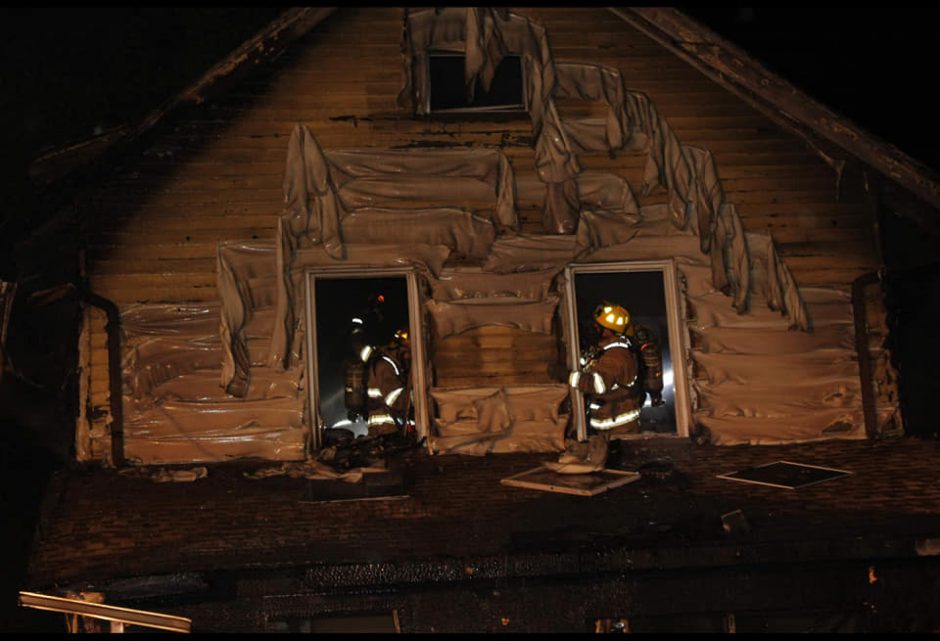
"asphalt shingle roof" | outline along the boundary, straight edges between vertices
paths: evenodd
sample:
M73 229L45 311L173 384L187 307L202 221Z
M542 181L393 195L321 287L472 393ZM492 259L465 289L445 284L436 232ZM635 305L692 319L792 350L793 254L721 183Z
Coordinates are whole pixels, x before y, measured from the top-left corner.
M667 446L636 444L627 465L669 454L680 474L666 483L643 480L594 497L570 496L502 486L498 480L533 467L550 455L504 455L481 458L421 454L403 462L408 498L331 502L310 501L309 481L281 477L247 480L244 463L210 466L208 477L191 483L158 483L102 469L61 472L50 485L30 563L28 581L35 588L146 575L295 566L310 567L323 583L396 582L480 571L501 574L585 572L614 567L636 569L802 560L912 557L931 548L930 538L940 537L940 442L909 439L888 441L839 441L781 446L702 447L679 441ZM796 490L750 485L717 478L718 474L778 460L787 460L850 470L851 476ZM749 533L729 535L722 529L720 515L741 508L752 527Z

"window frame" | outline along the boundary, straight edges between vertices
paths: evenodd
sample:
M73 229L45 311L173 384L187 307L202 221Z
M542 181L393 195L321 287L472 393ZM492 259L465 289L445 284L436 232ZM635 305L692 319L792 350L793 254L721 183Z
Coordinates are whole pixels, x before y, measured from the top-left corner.
M423 60L423 67L422 72L427 89L422 107L425 113L429 116L459 114L469 114L522 115L528 113L528 104L526 87L528 78L524 59L522 55L510 52L503 58L514 57L519 59L521 77L520 82L521 104L496 107L491 106L471 107L463 107L432 110L431 105L432 88L430 71L431 57L455 57L466 58L466 52L462 49L443 49L438 48L426 50Z
M304 362L307 392L307 405L306 418L310 431L310 448L314 453L322 447L323 422L319 414L319 375L317 366L316 295L316 279L362 279L400 276L405 278L408 296L409 327L412 355L412 392L414 400L416 430L419 441L429 435L429 413L427 392L426 350L422 308L416 270L412 268L361 268L345 267L337 268L328 267L308 269L304 273L305 301L304 327L305 331L305 355Z
M662 274L668 333L668 342L673 369L674 383L676 433L656 434L662 438L681 438L690 436L690 426L692 422L691 399L686 370L688 341L684 338L688 331L681 313L677 272L674 259L659 260L586 263L571 263L565 269L565 305L564 330L568 346L567 363L570 371L580 369L580 342L575 281L577 274L648 272L658 272ZM577 439L581 441L587 440L584 395L579 389L570 388L572 419L575 423ZM627 435L629 439L649 438L643 434Z

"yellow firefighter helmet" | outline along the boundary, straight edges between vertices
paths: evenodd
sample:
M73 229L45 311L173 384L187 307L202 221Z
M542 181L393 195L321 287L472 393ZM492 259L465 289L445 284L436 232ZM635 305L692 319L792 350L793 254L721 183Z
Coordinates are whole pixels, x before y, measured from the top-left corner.
M604 301L595 308L594 315L594 319L596 323L603 327L614 331L620 334L627 332L630 325L630 316L628 311L623 307L614 303Z

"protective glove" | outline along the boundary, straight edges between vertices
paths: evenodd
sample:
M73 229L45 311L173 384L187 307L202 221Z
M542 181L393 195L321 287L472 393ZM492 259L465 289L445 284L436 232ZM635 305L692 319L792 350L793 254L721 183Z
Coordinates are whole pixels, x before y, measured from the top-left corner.
M662 392L650 392L649 394L652 406L661 406L665 404L665 402L662 397Z

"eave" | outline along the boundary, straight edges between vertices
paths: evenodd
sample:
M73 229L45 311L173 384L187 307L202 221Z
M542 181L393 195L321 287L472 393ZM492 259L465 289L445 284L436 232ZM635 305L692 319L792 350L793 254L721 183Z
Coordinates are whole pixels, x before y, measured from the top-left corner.
M181 92L153 110L134 126L123 126L102 134L69 143L38 155L30 162L29 173L34 181L47 184L56 181L80 166L88 164L104 154L125 146L138 139L181 108L200 104L258 65L276 59L290 43L304 35L334 12L336 7L302 7L289 9L242 44Z

